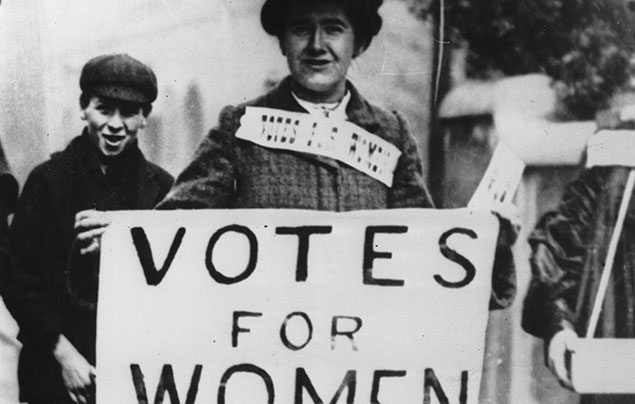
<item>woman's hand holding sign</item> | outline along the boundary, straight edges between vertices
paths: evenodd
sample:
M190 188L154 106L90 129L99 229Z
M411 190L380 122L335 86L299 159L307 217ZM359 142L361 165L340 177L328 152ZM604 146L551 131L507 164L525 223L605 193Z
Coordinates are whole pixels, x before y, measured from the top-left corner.
M547 357L547 364L550 369L556 376L563 387L573 390L571 375L571 353L575 352L575 346L578 336L572 329L567 328L555 334L549 343Z

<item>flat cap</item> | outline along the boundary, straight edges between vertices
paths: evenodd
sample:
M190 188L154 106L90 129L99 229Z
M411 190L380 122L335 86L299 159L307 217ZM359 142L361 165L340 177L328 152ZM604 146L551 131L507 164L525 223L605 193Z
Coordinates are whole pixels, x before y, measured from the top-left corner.
M84 66L80 78L80 87L83 92L90 92L96 95L142 104L152 103L158 97L157 80L155 74L148 66L126 54L107 54L90 59Z

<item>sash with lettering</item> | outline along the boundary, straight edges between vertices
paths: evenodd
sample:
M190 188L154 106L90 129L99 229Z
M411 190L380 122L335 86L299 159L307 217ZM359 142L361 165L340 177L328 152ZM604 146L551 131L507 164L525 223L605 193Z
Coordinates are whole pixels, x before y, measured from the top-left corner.
M392 186L394 171L401 153L393 144L348 121L328 119L307 114L260 107L247 107L246 112L241 119L241 125L237 132L236 137L268 148L281 149L314 154L334 159L346 164L374 178L388 186Z

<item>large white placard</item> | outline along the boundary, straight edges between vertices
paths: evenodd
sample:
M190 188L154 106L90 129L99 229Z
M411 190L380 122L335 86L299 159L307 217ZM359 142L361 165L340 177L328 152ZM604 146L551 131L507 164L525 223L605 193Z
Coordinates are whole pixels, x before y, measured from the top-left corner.
M489 213L464 209L447 211L415 209L341 213L289 210L237 210L117 213L103 239L98 312L97 357L97 403L225 403L230 404L293 403L477 403L498 221Z
M635 339L629 338L580 338L575 343L571 358L571 378L575 391L582 394L635 394L635 387L632 376L635 372L635 362L632 357L635 350Z

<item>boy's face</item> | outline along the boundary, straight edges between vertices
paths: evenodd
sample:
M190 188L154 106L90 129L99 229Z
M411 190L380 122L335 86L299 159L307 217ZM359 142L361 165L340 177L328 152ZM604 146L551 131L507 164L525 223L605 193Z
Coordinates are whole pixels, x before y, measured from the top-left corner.
M142 111L142 107L137 104L132 104L98 96L92 96L88 104L82 111L82 119L86 121L89 137L91 141L100 151L105 156L113 157L119 155L135 143L137 134L139 130L145 127L146 123L146 119Z

